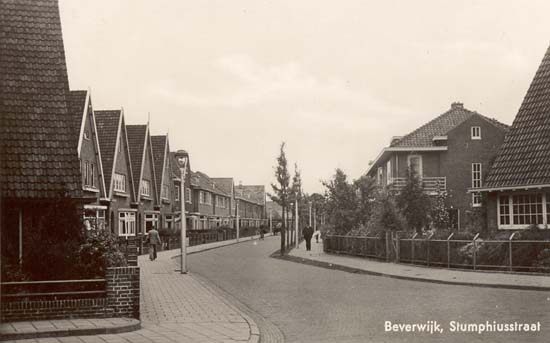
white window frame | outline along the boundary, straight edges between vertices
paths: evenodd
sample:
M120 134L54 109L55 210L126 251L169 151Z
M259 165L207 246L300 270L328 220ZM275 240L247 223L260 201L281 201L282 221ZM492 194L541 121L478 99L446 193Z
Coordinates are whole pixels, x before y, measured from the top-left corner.
M135 236L136 232L136 216L135 212L119 212L118 218L119 228L119 236Z
M548 228L548 224L550 224L548 217L549 212L547 208L548 203L546 202L550 201L550 197L547 196L546 192L539 192L533 193L525 192L521 193L499 193L497 196L497 223L498 229L503 230L511 230L526 229L532 224L514 224L514 196L518 196L541 195L541 199L542 209L540 215L542 215L542 223L536 224L539 229L543 229ZM501 197L508 197L507 212L508 220L509 224L501 224ZM531 215L535 216L538 215L538 210L534 213L530 211ZM536 206L537 204L528 203ZM522 205L526 206L524 202ZM506 214L502 215L506 217Z
M205 192L204 201L205 201L204 204L208 205L212 205L212 194L208 192Z
M191 196L192 192L191 194L191 188L186 188L186 200L185 198L186 203L191 203L192 201Z
M114 175L114 181L113 190L116 192L121 192L125 193L126 191L126 177L124 174L116 173Z
M140 190L140 194L143 196L147 196L147 197L151 195L151 185L149 180L142 179L144 180L141 180Z
M389 159L386 164L386 176L387 174L386 180L386 184L389 185L392 183L392 168L391 159Z
M482 187L482 163L472 163L471 166L471 185L473 189L480 188ZM472 207L481 207L482 205L482 198L480 193L478 192L473 192L472 195Z
M471 139L474 140L481 140L481 127L479 126L472 126L471 129Z
M170 191L170 187L168 185L164 184L162 186L161 194L161 198L164 199L169 200L170 196L169 197Z
M199 191L199 203L201 204L205 204L205 192L203 191Z
M419 170L417 174L417 177L421 179L423 176L423 164L422 155L416 154L412 154L407 156L407 165L410 170L411 166L411 159L416 158L420 159L419 160L418 167Z
M175 186L174 199L175 201L179 201L180 199L181 186L179 185Z
M378 167L377 172L377 181L378 185L382 185L383 183L383 167Z
M473 192L472 195L472 207L481 207L482 205L482 194L479 192Z

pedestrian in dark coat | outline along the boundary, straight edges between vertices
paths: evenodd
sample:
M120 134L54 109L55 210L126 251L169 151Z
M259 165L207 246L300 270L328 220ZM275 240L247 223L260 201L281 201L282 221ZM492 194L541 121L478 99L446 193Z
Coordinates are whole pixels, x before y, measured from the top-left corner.
M157 246L160 246L162 243L159 233L155 228L150 229L148 232L149 252L149 256L151 261L155 260L157 257Z
M311 250L311 241L313 234L313 228L309 225L305 227L303 231L303 235L306 242L306 250L309 251Z

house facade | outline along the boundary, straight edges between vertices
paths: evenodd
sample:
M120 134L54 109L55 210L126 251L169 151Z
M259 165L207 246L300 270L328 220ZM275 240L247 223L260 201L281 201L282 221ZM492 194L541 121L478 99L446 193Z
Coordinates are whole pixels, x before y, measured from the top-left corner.
M95 116L102 159L106 189L106 194L105 203L107 207L106 214L106 220L108 224L108 230L115 235L124 237L133 236L137 234L138 221L137 214L136 198L126 128L123 110L104 110L102 111L95 111Z
M403 137L393 137L389 147L383 149L366 173L370 176L376 178L379 185L399 191L407 183L407 170L413 170L420 180L426 194L434 195L441 191L447 192L452 223L455 228L466 226L475 218L483 205L482 197L479 192L471 191L472 188L480 189L499 148L503 141L508 127L500 122L464 108L463 103L453 103L448 111Z
M253 227L258 228L262 225L267 225L266 206L266 199L265 186L261 185L237 185L235 188L235 197L236 207L235 209L239 216L240 226L243 227Z
M153 161L155 172L157 185L156 189L157 193L158 204L156 208L159 212L159 228L164 229L171 230L175 229L174 202L174 194L175 190L172 178L172 170L168 135L160 135L156 136L151 136L151 143L153 155Z
M191 216L191 224L190 229L203 230L211 229L224 226L229 226L231 218L231 194L227 193L223 188L219 186L206 174L199 171L192 172L191 178L191 182L193 209Z
M136 195L136 201L133 205L137 210L137 235L143 235L153 228L159 229L160 217L159 203L155 170L153 160L153 154L149 129L149 124L144 125L126 125L128 139L132 173L134 182L134 191Z
M482 188L487 198L487 226L490 231L525 229L531 227L535 227L547 229L550 224L550 156L550 103L550 49L549 47L535 75L503 144L499 150Z

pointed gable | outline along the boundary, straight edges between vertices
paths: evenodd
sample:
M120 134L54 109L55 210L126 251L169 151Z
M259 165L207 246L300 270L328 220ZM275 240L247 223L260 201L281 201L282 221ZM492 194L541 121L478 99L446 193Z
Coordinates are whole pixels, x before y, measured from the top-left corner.
M164 181L164 167L167 161L167 135L161 135L159 136L151 136L151 144L153 155L153 163L155 171L155 175L157 176L156 184L157 182L156 188L158 193L157 195L160 200L161 196L162 188L162 183L167 181Z
M132 174L134 182L134 191L136 195L136 199L140 198L139 197L139 188L141 177L142 164L144 160L144 150L146 145L146 141L147 125L126 125L130 155Z
M550 185L550 47L549 47L534 77L510 130L506 134L504 142L499 151L485 182L485 188L493 188L538 185Z
M0 187L2 197L38 198L57 197L61 193L76 197L81 197L81 183L80 168L77 152L77 141L68 107L68 98L69 88L58 4L57 0L1 0L0 5L0 15L2 24L0 28L0 74L2 78L0 85L1 102L0 117L0 140Z

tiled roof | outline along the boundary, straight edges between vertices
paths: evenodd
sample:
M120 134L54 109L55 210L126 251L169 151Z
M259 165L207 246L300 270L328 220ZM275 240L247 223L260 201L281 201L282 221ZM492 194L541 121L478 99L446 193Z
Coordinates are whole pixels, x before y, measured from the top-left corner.
M234 185L233 178L211 178L214 183L222 189L225 193L230 194L232 193L233 183Z
M226 196L230 196L231 194L230 192L226 192L222 187L215 182L206 174L198 171L192 173L191 178L191 185L199 189L207 191Z
M550 184L550 47L549 47L534 77L511 128L508 132L486 179L484 187L491 188L521 186Z
M264 205L265 199L265 186L261 185L239 185L235 187L235 196L239 198L253 202L257 204Z
M465 109L461 103L453 103L450 110L444 113L400 139L393 141L390 147L430 147L435 146L433 139L436 136L445 136L448 132L456 127L472 116L477 114L482 118L490 122L499 128L506 129L508 126L495 120L496 119L489 118L475 112Z
M140 176L143 158L144 154L145 142L147 131L147 125L126 125L131 164L132 171L134 183L134 191L136 195L139 194Z
M163 168L165 161L166 153L167 135L158 135L156 136L151 136L151 143L153 154L153 162L156 176L157 188L157 192L159 192L159 199L162 191L162 187L161 187L163 175Z
M87 91L79 90L74 91L70 91L68 99L69 112L72 117L74 128L74 132L72 132L78 136L76 138L78 142L80 134L80 130L82 122L84 110L85 102L86 104Z
M64 194L75 197L82 197L80 167L77 151L77 139L67 104L69 89L58 4L56 0L1 0L0 5L0 74L2 78L0 85L1 102L0 113L0 187L2 197L35 198L50 198Z
M102 158L102 162L104 170L104 176L108 195L109 194L113 169L113 166L116 149L116 145L118 137L119 125L121 125L121 110L106 110L104 111L94 111L98 134L98 139Z

